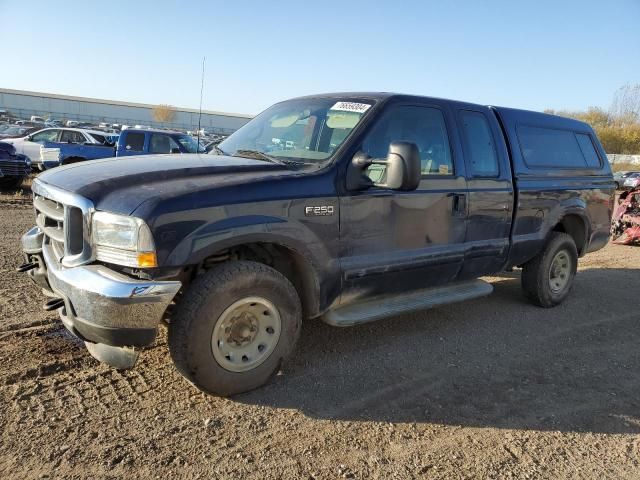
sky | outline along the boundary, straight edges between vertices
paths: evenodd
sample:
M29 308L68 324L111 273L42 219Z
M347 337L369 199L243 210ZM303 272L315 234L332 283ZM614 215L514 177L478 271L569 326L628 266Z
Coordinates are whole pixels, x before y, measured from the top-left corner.
M199 108L202 59L206 56L203 109L255 115L278 100L301 95L337 91L390 91L455 99L479 103L540 110L548 108L576 110L594 106L609 107L615 90L628 83L640 83L640 0L403 0L243 1L137 1L111 0L107 2L19 0L0 0L0 43L3 47L0 87L116 100Z

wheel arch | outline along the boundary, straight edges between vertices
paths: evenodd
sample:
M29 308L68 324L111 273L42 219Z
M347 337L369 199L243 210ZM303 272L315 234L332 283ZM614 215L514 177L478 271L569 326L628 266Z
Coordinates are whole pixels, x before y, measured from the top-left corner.
M199 271L206 270L222 262L237 260L248 260L264 264L273 268L279 272L291 282L296 290L301 301L304 317L313 317L318 315L320 308L320 281L317 271L309 257L291 245L274 239L263 239L259 241L243 241L220 249L203 259L199 266Z
M561 232L566 233L572 237L576 245L579 257L585 254L588 246L589 225L588 220L585 216L584 211L576 210L578 211L568 211L559 219L551 231Z

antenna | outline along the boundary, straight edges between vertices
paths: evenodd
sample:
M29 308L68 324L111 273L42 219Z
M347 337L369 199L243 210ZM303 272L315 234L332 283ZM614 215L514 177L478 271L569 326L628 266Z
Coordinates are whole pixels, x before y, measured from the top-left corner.
M197 141L197 151L199 154L200 146L200 142L201 120L202 110L203 88L204 83L205 61L207 57L203 56L202 68L201 83L200 101L199 112L198 122Z

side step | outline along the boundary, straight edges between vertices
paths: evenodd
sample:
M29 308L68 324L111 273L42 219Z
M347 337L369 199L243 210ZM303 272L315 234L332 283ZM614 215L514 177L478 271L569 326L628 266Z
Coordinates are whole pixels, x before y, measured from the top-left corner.
M350 304L327 312L323 317L323 321L334 326L345 327L373 321L400 314L418 311L488 295L493 292L493 285L481 280L473 280L416 291L405 294L381 296L358 303Z

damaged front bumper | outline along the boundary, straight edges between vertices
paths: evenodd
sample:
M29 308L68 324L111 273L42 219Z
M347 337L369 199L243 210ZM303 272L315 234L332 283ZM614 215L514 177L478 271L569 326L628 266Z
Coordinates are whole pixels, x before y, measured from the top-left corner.
M133 365L137 356L132 348L150 345L155 339L158 326L166 310L181 286L180 281L149 281L133 279L99 264L88 265L66 268L56 261L52 246L44 241L44 237L39 227L34 227L22 237L22 245L29 267L27 272L35 283L41 287L46 295L55 298L47 303L48 307L59 308L61 321L69 331L86 342L88 349L96 358L117 367L126 368Z

